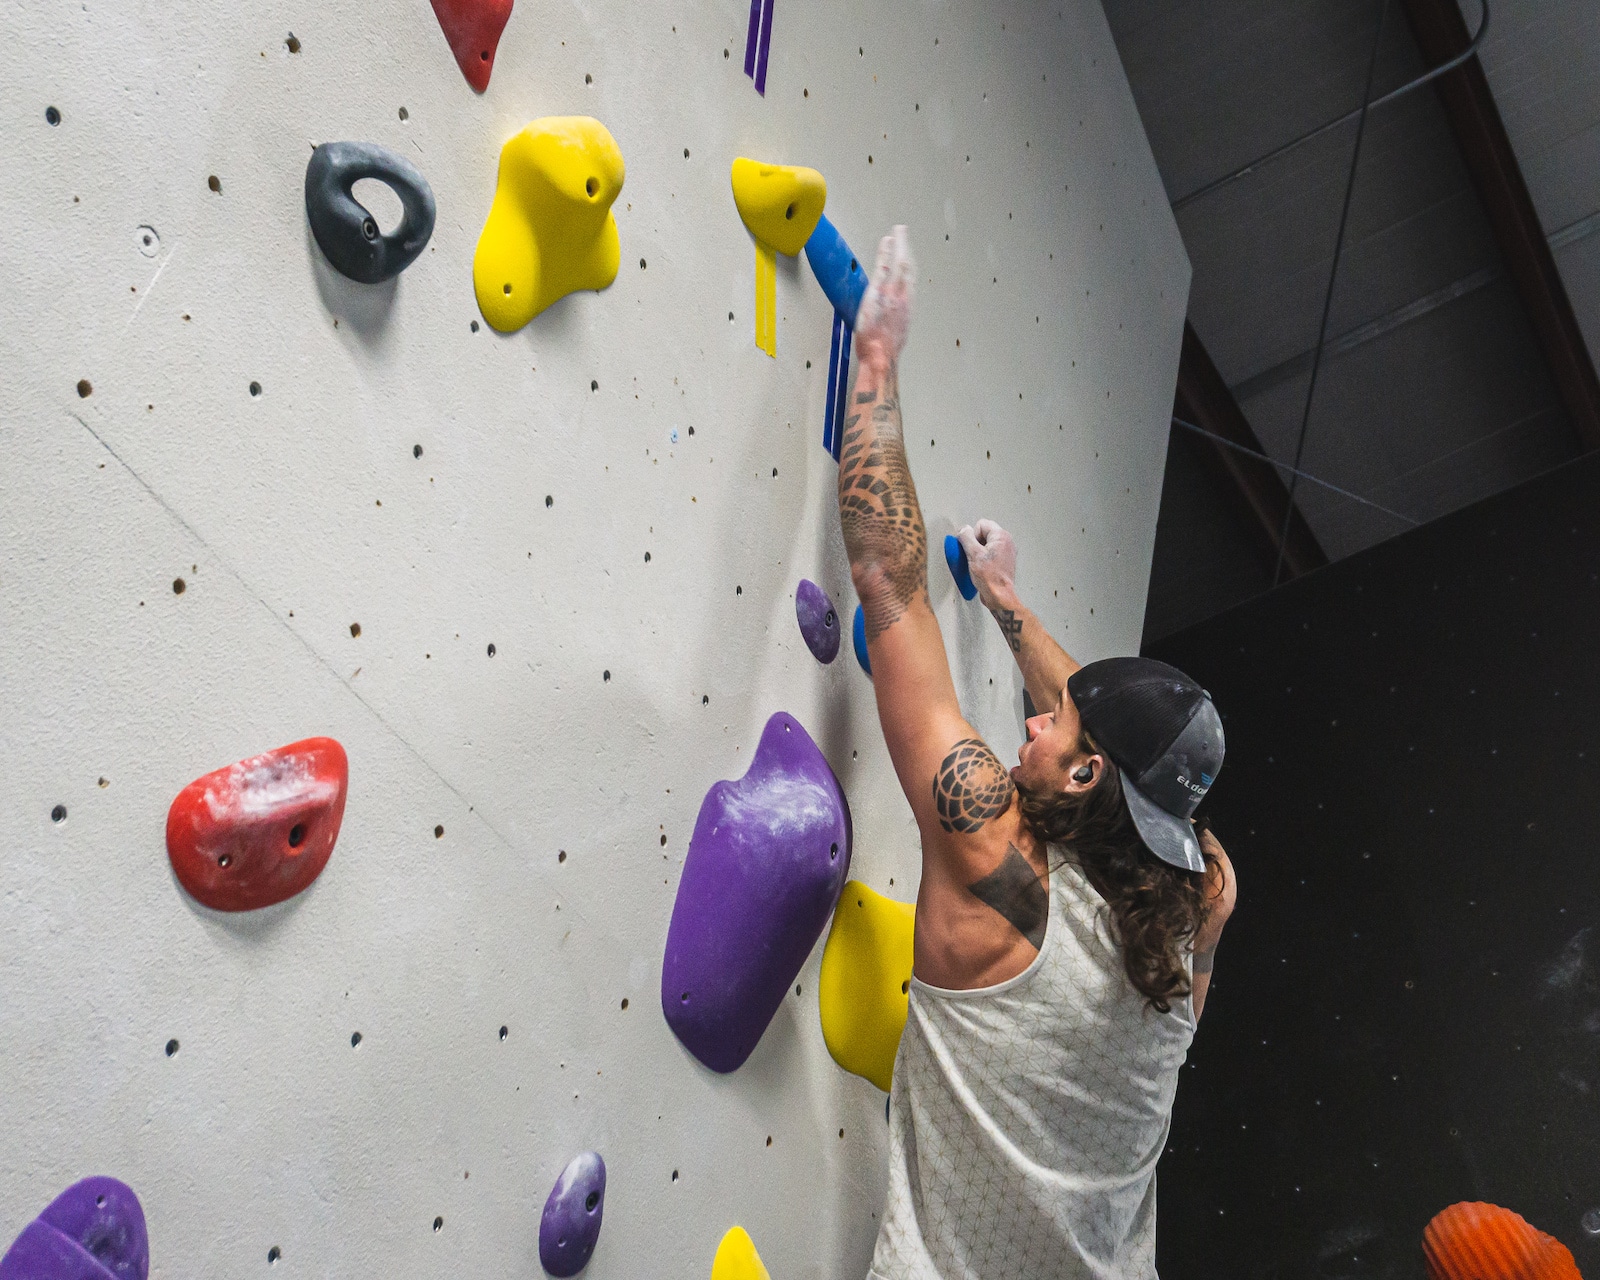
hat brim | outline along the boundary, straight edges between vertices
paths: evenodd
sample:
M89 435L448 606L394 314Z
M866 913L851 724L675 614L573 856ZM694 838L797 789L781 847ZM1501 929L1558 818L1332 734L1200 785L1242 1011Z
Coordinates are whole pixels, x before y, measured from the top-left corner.
M1188 820L1173 815L1146 796L1123 775L1123 789L1130 813L1142 840L1154 855L1164 862L1194 872L1204 871L1206 866L1193 826Z

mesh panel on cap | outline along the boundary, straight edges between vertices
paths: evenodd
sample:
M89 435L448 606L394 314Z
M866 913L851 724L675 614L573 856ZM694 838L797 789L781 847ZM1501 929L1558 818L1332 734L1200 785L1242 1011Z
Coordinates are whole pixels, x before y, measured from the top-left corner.
M1189 721L1205 695L1199 686L1181 671L1157 660L1139 657L1122 657L1099 660L1082 668L1069 679L1068 689L1085 728L1112 756L1120 767L1135 778L1141 775L1159 760Z

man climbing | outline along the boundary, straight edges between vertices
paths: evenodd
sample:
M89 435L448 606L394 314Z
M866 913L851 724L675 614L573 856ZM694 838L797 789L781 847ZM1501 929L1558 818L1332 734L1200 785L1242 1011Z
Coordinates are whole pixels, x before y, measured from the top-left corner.
M1146 658L1113 658L1079 668L1015 594L1013 541L990 521L961 531L973 578L1016 657L1035 707L1017 766L1008 771L962 716L927 588L927 537L902 438L897 362L907 336L915 276L903 226L883 241L854 332L858 366L849 399L837 485L842 532L863 611L878 708L889 751L920 828L923 851L908 1018L895 1066L891 1102L889 1195L870 1273L875 1280L1060 1280L1155 1277L1155 1168L1167 1135L1175 1086L1207 989L1213 953L1235 897L1233 873L1221 845L1188 820L1223 761L1222 727L1206 693L1181 673Z

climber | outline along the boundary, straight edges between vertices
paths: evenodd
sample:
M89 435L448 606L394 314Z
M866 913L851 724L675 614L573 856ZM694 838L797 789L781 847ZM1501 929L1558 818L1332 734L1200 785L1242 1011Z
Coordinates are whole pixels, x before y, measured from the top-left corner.
M1190 818L1223 761L1223 729L1207 694L1180 672L1147 658L1113 658L1079 667L1017 598L1013 540L991 521L960 531L974 581L1015 656L1035 707L1017 765L1008 771L962 715L928 592L927 537L903 442L897 362L908 335L915 271L903 226L884 238L854 332L858 363L846 410L837 488L843 538L864 616L877 704L889 752L921 831L923 857L907 1022L892 1075L889 1192L870 1274L873 1280L1154 1279L1155 1167L1166 1140L1176 1082L1208 988L1212 956L1235 897L1234 875L1222 846Z

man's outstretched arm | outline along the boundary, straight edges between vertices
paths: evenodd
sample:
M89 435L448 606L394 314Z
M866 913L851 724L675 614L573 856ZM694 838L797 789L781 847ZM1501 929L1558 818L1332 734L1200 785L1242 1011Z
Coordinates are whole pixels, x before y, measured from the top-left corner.
M1011 535L992 520L980 520L976 526L963 527L957 535L967 555L970 574L982 601L997 622L1022 671L1026 688L1036 707L1042 711L1056 707L1068 679L1080 666L1049 634L1034 614L1022 603L1015 586L1017 552Z
M927 537L902 433L897 361L908 331L915 271L901 226L882 242L872 279L858 315L855 333L857 368L848 398L838 477L838 498L843 539L863 613L880 720L899 779L925 834L925 854L933 838L964 827L950 826L951 796L940 801L937 781L948 773L953 780L948 789L959 801L1012 790L1008 774L962 718L941 634L927 594ZM982 817L970 815L974 831Z

